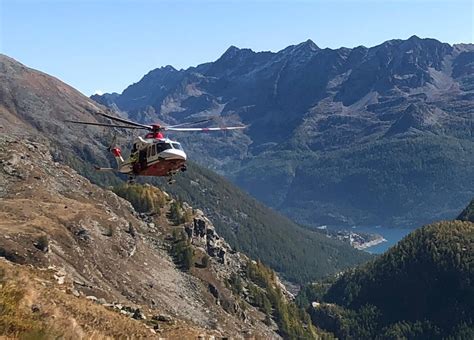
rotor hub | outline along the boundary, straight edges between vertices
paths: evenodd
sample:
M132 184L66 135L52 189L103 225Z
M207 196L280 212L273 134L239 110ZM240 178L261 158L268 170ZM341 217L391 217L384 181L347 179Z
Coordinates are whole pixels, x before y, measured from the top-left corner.
M161 125L157 124L152 124L151 127L152 127L152 131L154 132L158 132L162 130L162 129Z

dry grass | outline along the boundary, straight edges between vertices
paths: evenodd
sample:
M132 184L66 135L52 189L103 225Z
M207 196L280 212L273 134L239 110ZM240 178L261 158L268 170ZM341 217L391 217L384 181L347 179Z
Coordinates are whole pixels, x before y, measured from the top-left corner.
M24 287L14 280L8 278L5 268L0 268L0 282L1 287L0 292L0 334L9 337L16 337L38 339L48 338L48 335L54 335L48 329L46 325L41 322L41 317L27 310L23 305L23 301L25 297L26 291Z
M172 339L195 339L200 335L210 336L212 334L217 335L215 332L192 326L186 322L178 321L170 324L160 323L162 333L154 334L143 322L135 320L83 298L78 298L65 292L63 285L58 285L52 277L53 271L43 271L22 265L13 264L0 258L0 339L32 339L37 340L59 338L68 340L85 339L134 339L138 338L155 339L161 338Z
M142 323L131 319L82 298L77 298L61 290L53 280L48 280L51 272L40 272L31 268L11 264L5 261L0 261L0 279L1 283L0 296L0 335L9 338L34 339L49 339L59 337L66 339L95 339L137 337L154 337L153 333Z

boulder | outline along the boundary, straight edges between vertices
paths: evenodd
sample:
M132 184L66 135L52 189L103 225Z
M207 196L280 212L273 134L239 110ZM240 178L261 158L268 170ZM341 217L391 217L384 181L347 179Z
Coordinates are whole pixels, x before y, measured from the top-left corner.
M173 321L173 318L170 316L163 314L157 314L152 317L152 320L163 322L167 322L169 323Z
M206 235L206 230L207 224L205 220L200 218L194 218L193 222L194 230L194 236L202 238Z
M143 314L139 308L137 308L134 312L132 316L133 319L140 320L146 320L146 318L144 314Z

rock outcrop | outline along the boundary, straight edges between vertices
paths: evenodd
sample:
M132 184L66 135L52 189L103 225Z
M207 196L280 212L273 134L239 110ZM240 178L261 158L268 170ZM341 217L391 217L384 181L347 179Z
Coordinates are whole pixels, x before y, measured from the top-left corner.
M206 218L201 210L197 210L196 215L193 220L193 223L185 226L185 230L188 236L191 240L192 244L203 248L209 256L217 259L221 264L227 264L226 259L230 256L226 255L231 253L231 248L216 232L214 227L210 221Z

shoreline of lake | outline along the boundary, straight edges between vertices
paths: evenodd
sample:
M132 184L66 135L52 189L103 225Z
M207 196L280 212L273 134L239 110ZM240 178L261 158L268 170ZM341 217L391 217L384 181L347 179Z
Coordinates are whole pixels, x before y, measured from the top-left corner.
M356 233L359 232L374 235L378 235L379 237L354 247L354 248L366 251L373 254L381 254L388 250L391 247L395 245L402 239L411 232L416 229L396 228L391 228L380 226L375 226L371 227L363 226L365 227L358 226L342 228L329 227L323 226L333 231L339 231L344 230L348 232L352 232ZM321 227L318 229L322 229Z

